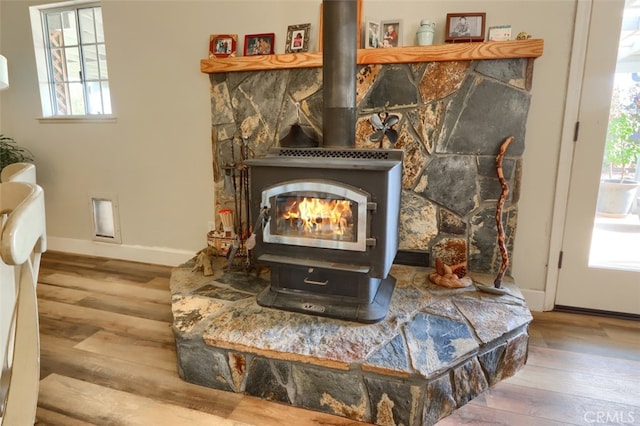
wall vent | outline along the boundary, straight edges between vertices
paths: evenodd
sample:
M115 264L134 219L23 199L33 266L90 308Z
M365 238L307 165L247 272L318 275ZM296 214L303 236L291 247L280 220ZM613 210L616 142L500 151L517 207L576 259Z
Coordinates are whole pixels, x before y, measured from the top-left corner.
M93 228L93 240L97 241L121 244L121 239L119 220L119 214L117 198L114 194L91 194L90 199Z

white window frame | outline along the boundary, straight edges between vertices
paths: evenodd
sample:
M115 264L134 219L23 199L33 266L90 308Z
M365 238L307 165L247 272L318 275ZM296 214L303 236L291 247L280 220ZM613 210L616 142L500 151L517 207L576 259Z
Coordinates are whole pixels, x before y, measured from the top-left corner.
M42 111L42 117L38 117L40 121L70 122L78 121L82 122L93 121L114 121L115 117L113 114L113 104L111 98L109 101L111 106L111 113L107 114L91 114L86 112L86 104L85 107L85 112L80 114L73 114L57 115L54 106L55 99L52 90L52 84L49 65L47 40L48 36L45 26L44 13L54 10L67 10L84 8L89 7L102 7L101 2L78 0L62 2L29 7L33 39ZM112 98L111 94L111 89L107 94ZM87 84L82 81L83 87Z

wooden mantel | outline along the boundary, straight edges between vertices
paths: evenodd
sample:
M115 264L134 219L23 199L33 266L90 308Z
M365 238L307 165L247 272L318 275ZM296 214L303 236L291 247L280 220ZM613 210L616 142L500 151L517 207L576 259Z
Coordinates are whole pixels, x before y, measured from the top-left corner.
M496 42L468 43L461 43L425 46L414 46L380 49L357 49L357 64L380 64L426 62L473 60L507 59L512 58L536 58L542 56L544 45L543 39L528 39ZM201 72L209 74L229 72L322 67L322 52L269 55L262 55L226 58L203 59L200 63Z

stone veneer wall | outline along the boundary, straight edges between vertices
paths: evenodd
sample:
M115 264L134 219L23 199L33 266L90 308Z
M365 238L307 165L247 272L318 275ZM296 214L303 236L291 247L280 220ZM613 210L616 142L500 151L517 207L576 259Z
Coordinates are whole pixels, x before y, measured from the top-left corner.
M359 66L357 74L357 103L356 144L358 148L380 147L368 138L374 132L369 120L372 114L386 112L401 117L396 129L400 135L394 146L385 138L382 147L404 149L403 189L399 235L401 250L429 252L432 260L440 256L447 264L456 264L467 259L469 270L493 273L501 266L495 219L496 203L501 191L495 168L495 157L502 142L509 136L514 136L503 163L504 174L509 183L510 192L504 207L503 217L509 253L511 252L515 235L526 121L529 109L533 59L505 59L498 60L437 62ZM240 160L241 137L245 137L253 157L263 156L283 138L297 119L295 103L300 103L300 121L313 127L321 139L322 127L322 73L320 68L210 74L211 85L213 164L217 208L233 207L233 198L224 191L224 166Z

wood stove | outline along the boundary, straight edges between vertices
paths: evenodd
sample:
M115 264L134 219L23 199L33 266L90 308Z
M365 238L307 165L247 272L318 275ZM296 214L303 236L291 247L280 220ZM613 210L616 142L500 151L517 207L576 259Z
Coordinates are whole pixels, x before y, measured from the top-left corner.
M271 285L258 296L258 303L265 306L363 322L377 322L385 317L395 281L389 272L397 251L402 167L402 150L365 150L336 148L288 149L275 149L266 157L247 161L251 175L251 193L253 217L260 217L254 254L258 262L271 265Z
M273 150L267 157L249 160L253 217L260 217L254 253L256 261L271 265L271 286L258 296L258 303L266 306L362 322L375 322L385 318L395 283L389 272L397 251L402 169L402 150L355 149L357 0L324 0L323 7L326 25L323 35L323 142L320 148L282 148Z

